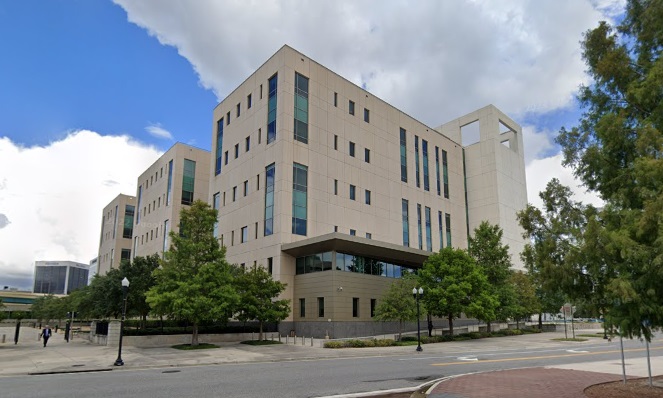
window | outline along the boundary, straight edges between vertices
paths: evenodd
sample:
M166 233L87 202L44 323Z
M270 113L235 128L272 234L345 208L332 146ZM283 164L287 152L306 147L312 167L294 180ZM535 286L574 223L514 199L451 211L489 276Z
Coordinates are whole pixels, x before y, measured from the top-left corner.
M334 226L334 232L338 232L338 226Z
M428 144L426 140L422 140L423 167L423 178L424 188L425 192L430 190L429 183L429 176L428 153Z
M355 113L355 104L354 102L350 100L349 103L349 113L350 115L354 115Z
M318 317L322 317L322 319L325 315L324 301L324 297L319 297L317 298L318 306Z
M139 186L138 188L137 203L138 210L137 214L136 223L137 225L140 224L140 220L141 216L140 208L142 196L142 186Z
M409 247L409 221L408 206L408 202L406 199L402 199L402 217L403 239L403 244L404 246Z
M218 227L218 210L220 207L220 193L218 192L213 195L213 201L212 205L213 209L217 210L217 218L214 224L213 235L217 239L219 234Z
M338 195L338 181L336 178L334 181L334 195Z
M422 222L421 205L417 203L417 216L418 236L418 247L421 251L423 249L423 245L422 226Z
M437 196L441 195L441 185L440 174L439 153L439 149L436 145L435 150L435 156L436 176L436 180L437 186L436 184L437 192Z
M365 204L370 205L371 205L371 191L369 190L365 190Z
M415 179L416 187L419 188L420 186L420 175L419 154L419 140L418 136L415 135L415 141L414 145L415 151Z
M265 178L266 183L265 184L265 207L264 216L265 220L264 225L264 236L267 236L273 234L273 221L274 199L275 170L275 164L273 163L265 168L265 173L266 177Z
M367 232L365 236L366 236L367 239L372 239L372 234Z
M368 109L364 108L364 121L368 123L370 122L370 111Z
M168 240L169 236L170 228L169 220L165 220L164 223L164 227L163 232L164 230L163 237L163 242L162 251L165 252L169 250L169 244ZM136 249L137 248L134 248L134 254Z
M172 188L173 168L173 162L172 158L169 162L168 169L168 180L167 185L166 202L166 206L169 206L171 201Z
M401 171L401 182L407 182L407 163L406 140L406 130L400 127L400 149Z
M260 188L260 175L258 175L260 174L256 175L256 190L257 192Z
M292 218L292 233L305 236L307 233L307 166L306 166L295 163L293 165L293 189Z
M231 246L234 246L234 231L231 231Z
M259 91L259 98L262 99L263 97L263 86L264 85L260 84Z
M359 298L353 298L353 317L359 317Z
M217 121L216 145L215 156L215 175L219 175L221 171L221 166L223 150L222 151L223 137L223 117Z
M233 186L232 201L235 202L236 200L237 186L235 186L234 188Z
M252 106L252 94L249 94L247 97L247 109L250 109Z
M227 205L226 204L226 192L223 192L223 199L222 203L223 201L223 206Z
M445 214L446 233L447 243L447 247L451 247L452 243L451 236L451 218L450 214L446 213Z
M244 197L247 196L248 192L248 180L246 180L243 185L243 195Z
M432 238L431 217L431 210L429 207L425 207L425 219L426 241L426 250L431 252L433 251L432 246Z
M352 229L350 229L350 235L352 236L356 236L356 230Z
M261 128L259 128L258 131L258 144L262 143L261 142Z
M245 152L248 152L250 149L250 136L248 136L247 138L246 136L245 143Z
M351 142L349 142L349 155L353 157L355 156L355 143Z
M268 272L270 275L273 274L273 259L274 258L270 257L267 259L268 265Z
M444 198L449 198L449 188L448 175L448 171L447 152L444 150L442 150L443 175Z
M305 300L304 298L300 298L299 300L300 310L300 317L303 318L305 317Z
M195 171L196 162L188 159L184 159L183 173L182 186L182 195L181 204L186 205L191 205L194 200L194 193Z
M354 185L350 185L349 188L349 196L351 200L356 200L356 196L355 191L356 193L356 187Z
M270 78L268 82L269 86L268 101L268 108L267 131L267 144L271 143L276 139L276 135L277 95L277 73Z
M365 153L365 161L366 163L370 163L370 150L365 148L364 155Z
M225 151L224 156L224 165L227 165L229 160L229 155L228 151Z
M248 240L248 226L245 226L241 228L241 243L246 243Z
M241 103L238 103L236 106L236 117L240 117L241 107Z
M333 103L334 103L334 107L337 107L338 105L338 93L336 92L334 92Z
M370 299L370 316L372 319L375 315L376 305L377 300L375 299Z
M309 79L299 73L295 73L295 85L294 108L294 139L304 143L308 143L308 91Z
M258 237L258 222L255 222L255 227L254 231L255 231L254 239L257 239Z
M234 158L237 159L239 154L239 144L236 144L234 150Z
M334 150L337 150L338 148L338 135L334 135Z
M133 234L133 227L135 207L131 205L125 205L124 225L123 228L123 238L131 239Z
M230 123L230 111L228 111L226 115L226 125L229 125Z

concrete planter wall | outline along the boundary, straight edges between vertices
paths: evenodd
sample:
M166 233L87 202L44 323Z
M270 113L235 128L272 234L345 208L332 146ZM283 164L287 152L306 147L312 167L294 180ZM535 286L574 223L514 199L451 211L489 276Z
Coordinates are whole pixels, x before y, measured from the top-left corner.
M180 335L164 335L142 336L123 336L123 344L140 348L164 347L181 344L191 344L191 334L182 334ZM230 334L198 334L198 341L201 343L210 343L235 342L258 339L258 333L234 333ZM276 340L278 337L278 333L265 333L262 338L271 339L273 335Z

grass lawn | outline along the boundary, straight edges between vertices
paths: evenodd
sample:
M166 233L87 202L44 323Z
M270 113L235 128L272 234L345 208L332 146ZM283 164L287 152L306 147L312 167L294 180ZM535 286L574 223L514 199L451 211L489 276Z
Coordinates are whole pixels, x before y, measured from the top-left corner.
M217 345L208 343L200 343L196 346L192 346L189 344L184 344L176 345L172 346L172 348L182 350L190 350L207 349L211 349L220 348Z

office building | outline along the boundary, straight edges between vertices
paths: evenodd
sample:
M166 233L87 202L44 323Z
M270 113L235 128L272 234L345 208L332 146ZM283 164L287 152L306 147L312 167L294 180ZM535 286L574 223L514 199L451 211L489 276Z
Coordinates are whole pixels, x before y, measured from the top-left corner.
M220 215L214 233L227 249L227 261L248 267L261 265L288 286L282 297L291 300L292 313L280 326L282 332L296 331L297 335L341 337L379 334L397 330L397 325L372 321L380 298L395 278L420 267L428 256L444 247L467 248L469 233L484 219L501 225L516 267L522 267L518 253L524 244L514 213L527 205L522 136L520 126L492 105L435 128L427 126L288 46L284 46L214 108L209 199ZM463 148L460 135L464 126L478 122L479 141Z
M87 286L88 282L88 269L89 265L70 261L35 261L35 268L33 293L58 294L68 294L77 289Z
M136 256L148 256L154 254L161 254L169 248L168 234L171 230L178 231L179 217L182 207L190 205L196 200L208 201L209 193L210 152L177 142L153 164L138 177L137 186L135 220L133 231L133 246L132 259Z
M119 268L122 261L130 261L131 257L132 240L134 219L136 203L136 197L120 194L109 203L103 210L102 219L99 249L95 271L104 276L111 268Z

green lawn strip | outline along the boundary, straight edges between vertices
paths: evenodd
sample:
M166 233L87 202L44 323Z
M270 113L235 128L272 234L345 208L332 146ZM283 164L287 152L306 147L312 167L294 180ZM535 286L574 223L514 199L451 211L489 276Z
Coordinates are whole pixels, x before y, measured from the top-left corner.
M581 342L586 341L589 339L575 337L577 338L555 338L550 340L559 341L572 341Z
M594 334L576 334L577 337L584 337L599 338L603 338L603 333L596 333Z
M220 348L220 347L214 344L206 343L199 343L198 345L194 346L187 344L174 345L172 348L182 350L192 350L207 349L211 349Z
M242 341L241 344L251 345L258 346L265 345L282 344L282 343L278 341L266 340L250 340L246 341Z

